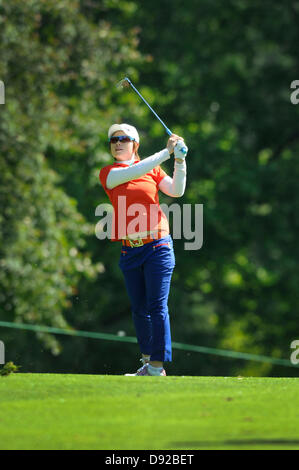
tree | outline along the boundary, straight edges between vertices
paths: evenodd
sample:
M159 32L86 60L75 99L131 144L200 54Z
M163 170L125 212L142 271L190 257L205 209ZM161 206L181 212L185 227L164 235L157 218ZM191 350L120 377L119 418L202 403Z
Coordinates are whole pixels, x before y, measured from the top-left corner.
M72 305L78 286L86 280L92 283L103 270L103 262L93 262L87 237L94 237L94 225L90 222L94 215L95 203L89 192L96 194L96 167L107 159L103 136L106 132L107 122L117 114L112 104L113 93L108 91L117 82L119 69L139 58L134 49L134 31L125 36L103 20L94 25L81 11L80 2L71 0L54 1L31 0L27 1L0 2L0 46L1 62L0 75L6 86L6 105L1 107L0 128L1 227L0 231L1 267L0 277L1 291L0 308L3 319L67 327L66 312ZM54 354L59 352L59 344L53 336L41 335Z

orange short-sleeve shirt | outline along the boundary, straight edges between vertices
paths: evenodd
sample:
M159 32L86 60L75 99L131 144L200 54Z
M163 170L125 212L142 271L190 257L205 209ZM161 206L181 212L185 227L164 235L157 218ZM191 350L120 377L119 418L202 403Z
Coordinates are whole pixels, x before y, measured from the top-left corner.
M159 165L141 177L119 185L112 189L107 188L106 183L108 175L111 169L117 167L125 167L129 165L118 162L101 168L99 176L100 181L113 207L113 217L111 241L119 241L123 238L138 233L153 231L152 238L169 235L169 227L168 220L161 208L159 204L158 187L160 182L167 174ZM145 238L146 234L140 237ZM135 160L134 164L139 163Z

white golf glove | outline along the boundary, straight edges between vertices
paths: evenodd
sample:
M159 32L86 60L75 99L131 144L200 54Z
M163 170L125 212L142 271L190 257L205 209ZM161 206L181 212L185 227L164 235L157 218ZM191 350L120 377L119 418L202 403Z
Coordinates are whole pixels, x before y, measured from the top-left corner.
M186 145L182 140L178 140L178 141L174 148L174 154L175 158L181 159L184 160L186 156L188 151L188 147ZM186 149L186 152L182 152L183 147L184 148Z

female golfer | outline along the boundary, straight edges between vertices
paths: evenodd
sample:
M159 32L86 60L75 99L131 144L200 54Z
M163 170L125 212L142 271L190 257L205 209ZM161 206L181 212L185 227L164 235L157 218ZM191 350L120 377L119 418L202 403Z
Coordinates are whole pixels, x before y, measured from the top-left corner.
M180 148L185 145L182 138L174 134L170 136L165 149L143 160L138 156L139 135L135 127L127 124L114 124L109 128L108 139L112 156L116 160L113 164L103 167L100 172L100 181L113 206L113 224L111 240L122 242L119 264L124 276L127 292L130 300L137 339L141 352L143 366L134 374L125 375L154 375L165 376L164 363L172 360L171 334L168 307L168 299L172 274L175 264L173 241L169 231L168 219L160 207L158 194L159 190L172 197L179 197L184 194L186 182L186 164ZM160 165L174 154L175 160L173 178L167 175Z

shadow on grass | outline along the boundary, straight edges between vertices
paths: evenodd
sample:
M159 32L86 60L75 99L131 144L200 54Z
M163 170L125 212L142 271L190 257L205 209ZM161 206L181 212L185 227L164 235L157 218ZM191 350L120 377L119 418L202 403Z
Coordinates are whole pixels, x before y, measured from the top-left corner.
M299 446L299 439L291 439L293 440L287 439L242 439L238 440L214 441L195 441L177 442L173 442L170 444L176 448L188 448L193 447L195 448L205 447L235 446L242 446L246 445L250 446L257 445L278 445L282 446L287 445Z

